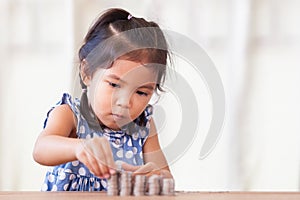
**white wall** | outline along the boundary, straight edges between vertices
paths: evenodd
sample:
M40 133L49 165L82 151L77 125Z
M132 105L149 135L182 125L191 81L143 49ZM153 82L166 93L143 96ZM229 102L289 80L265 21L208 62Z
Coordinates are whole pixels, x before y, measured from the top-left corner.
M1 149L0 160L1 164L0 169L0 186L1 190L39 190L44 174L45 168L35 163L32 158L32 151L35 140L42 129L44 120L48 109L57 102L62 92L69 90L71 79L70 75L73 61L73 56L72 9L70 1L41 1L1 1L0 13L6 13L4 22L6 25L2 32L1 37L5 43L1 43L1 60L1 108L0 145Z
M141 16L158 22L162 27L184 34L202 46L214 62L224 83L226 95L226 119L221 137L212 153L202 161L198 159L200 150L212 116L210 97L203 79L195 75L190 65L180 58L176 58L176 70L185 77L195 93L199 106L199 127L197 136L190 147L181 158L170 166L175 177L177 190L206 190L210 191L223 190L299 190L300 152L299 148L300 138L300 93L298 87L300 83L300 15L298 10L300 2L296 0L277 1L269 0L206 0L184 2L171 0L121 1L79 0L47 0L43 1L33 0L1 0L0 5L0 25L5 28L0 28L0 82L0 190L39 190L46 168L34 163L31 154L35 139L41 130L47 110L54 104L65 91L74 92L74 82L78 81L76 72L77 62L76 55L84 35L91 23L100 12L109 7L121 7L127 9L136 16ZM167 115L165 128L159 128L162 147L168 146L176 136L180 117L180 108L169 93L160 103Z

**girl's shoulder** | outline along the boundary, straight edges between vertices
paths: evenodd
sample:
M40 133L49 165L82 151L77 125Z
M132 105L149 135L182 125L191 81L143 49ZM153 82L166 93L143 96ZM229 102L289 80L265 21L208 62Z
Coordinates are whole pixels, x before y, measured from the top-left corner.
M48 111L47 116L47 117L44 123L43 132L46 134L54 135L58 135L68 137L76 137L75 133L77 121L74 115L72 108L72 104L65 102L67 96L68 95L63 95L64 97L54 106Z
M65 105L63 104L69 105L72 110L75 109L77 110L80 105L80 103L79 99L75 98L73 98L70 94L66 93L63 93L63 94L60 100L56 105Z
M72 115L73 118L74 114L76 118L77 118L79 114L79 110L80 102L78 99L73 99L71 95L67 93L64 93L59 101L53 106L51 108L47 113L47 117L44 122L44 128L46 127L50 114L53 115L53 114L64 115Z

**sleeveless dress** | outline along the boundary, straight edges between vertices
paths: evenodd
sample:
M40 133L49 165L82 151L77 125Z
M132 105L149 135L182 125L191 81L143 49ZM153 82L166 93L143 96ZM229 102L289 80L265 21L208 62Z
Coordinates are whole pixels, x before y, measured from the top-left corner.
M153 107L149 104L144 111L144 119L139 119L140 117L136 120L144 120L147 126L138 126L135 122L130 122L131 126L125 126L119 131L113 131L107 128L103 128L102 131L95 131L89 128L88 123L81 114L79 109L80 105L80 101L77 99L72 100L72 98L69 94L65 93L60 101L55 106L65 104L69 105L77 119L77 129L76 133L78 138L84 139L93 138L95 135L105 137L109 141L113 153L114 161L117 163L122 161L135 166L144 164L142 148L149 134L149 126L150 128L149 120L152 114ZM85 165L77 160L49 168L42 186L42 191L106 191L107 187L107 179L101 179L92 174ZM48 117L50 113L55 107L54 107L47 113L47 117L44 123L44 129L46 126Z

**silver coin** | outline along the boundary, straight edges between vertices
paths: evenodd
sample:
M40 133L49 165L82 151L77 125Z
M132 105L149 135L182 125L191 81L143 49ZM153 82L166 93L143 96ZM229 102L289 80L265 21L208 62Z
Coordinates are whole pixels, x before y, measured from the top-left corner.
M111 196L115 196L119 194L119 174L118 172L115 174L111 175L109 179L107 179L107 195Z
M131 195L132 191L132 173L130 172L123 171L120 176L119 186L120 188L120 196L127 196Z
M145 190L146 176L142 175L136 175L134 181L133 195L136 196L141 196L145 195Z
M174 184L174 179L170 178L166 178L162 179L162 189L161 194L164 195L168 196L176 194L174 192L174 188L175 182Z
M151 175L148 179L148 195L152 196L153 195L159 195L161 190L161 177L158 175Z

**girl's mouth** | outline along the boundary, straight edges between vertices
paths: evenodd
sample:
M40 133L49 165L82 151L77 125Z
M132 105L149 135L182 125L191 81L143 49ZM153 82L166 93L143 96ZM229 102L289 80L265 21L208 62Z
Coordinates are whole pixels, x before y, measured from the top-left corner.
M115 114L113 113L112 115L115 120L122 120L126 118L124 116L119 114Z

